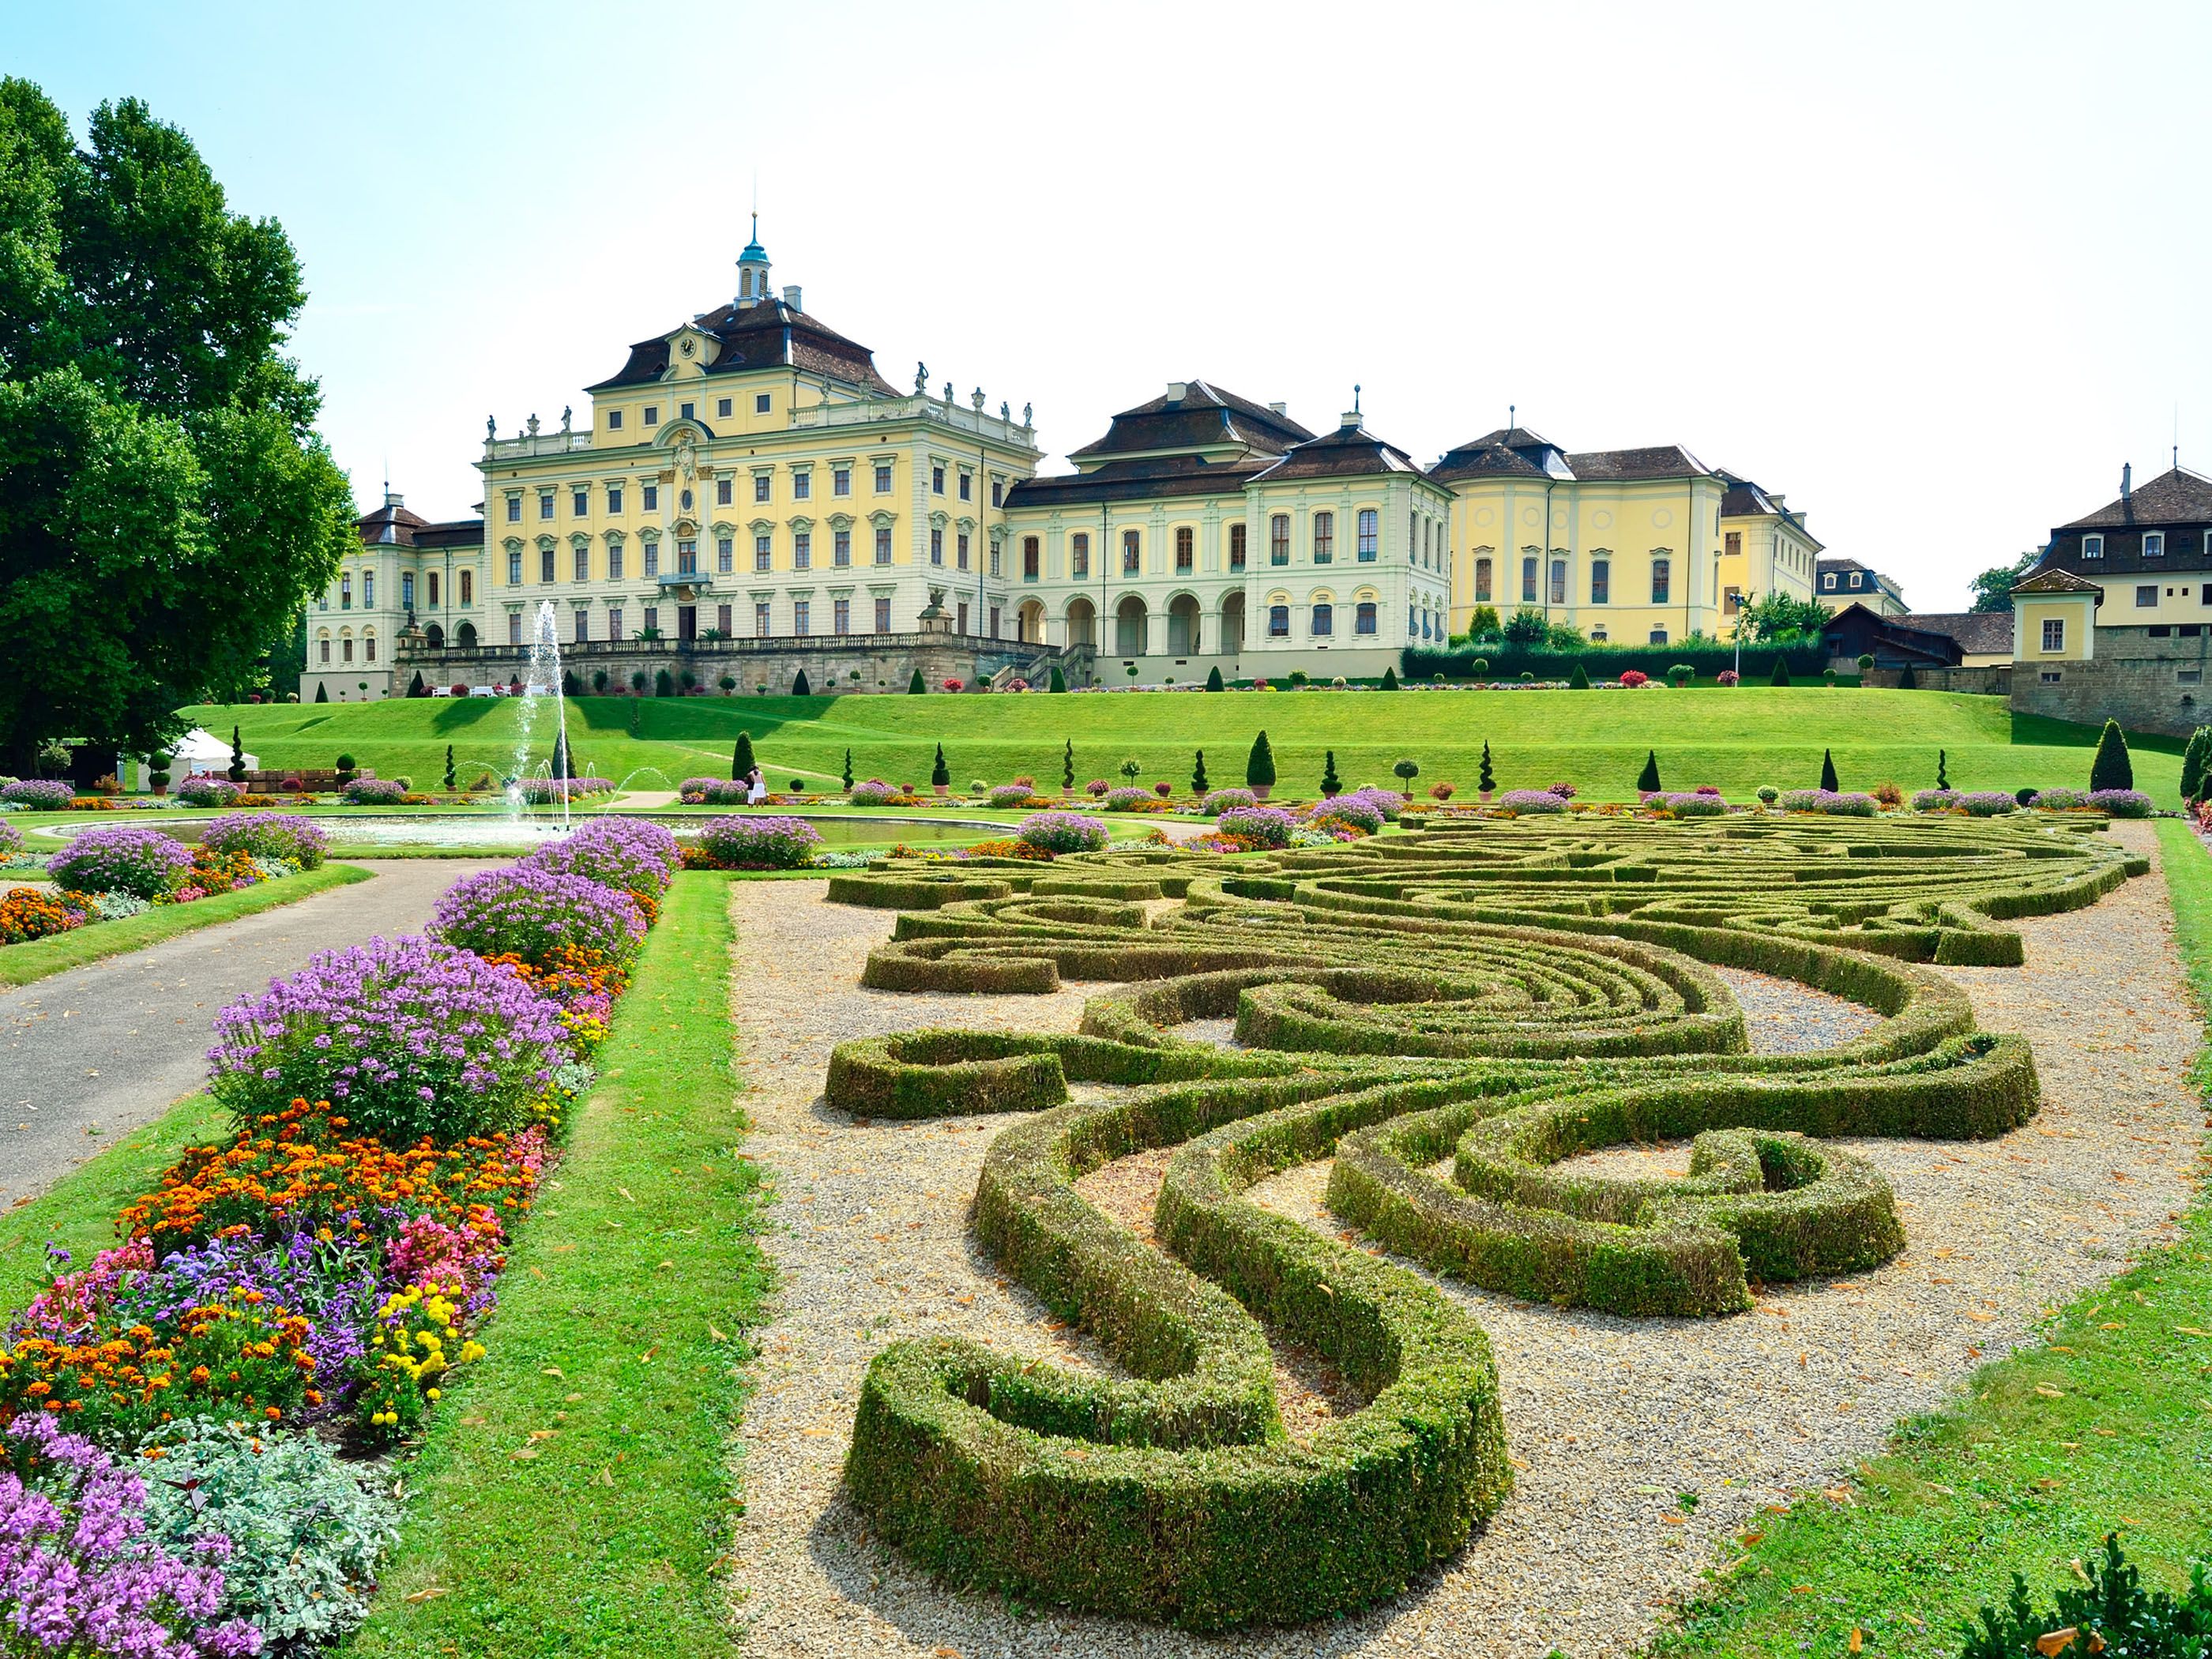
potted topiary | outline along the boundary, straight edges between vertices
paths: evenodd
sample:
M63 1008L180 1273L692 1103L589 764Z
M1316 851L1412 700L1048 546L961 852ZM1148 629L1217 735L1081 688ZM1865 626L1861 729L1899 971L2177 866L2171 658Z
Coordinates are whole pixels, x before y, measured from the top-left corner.
M354 757L348 753L342 753L336 757L335 769L337 787L342 790L353 781L356 774L356 763Z
M152 793L157 796L166 795L171 779L170 767L173 758L167 752L156 751L148 756L146 779Z
M1490 745L1486 739L1484 743L1480 765L1478 781L1478 796L1480 802L1486 803L1490 801L1495 787L1492 756Z
M1267 734L1263 729L1258 734L1248 757L1247 783L1259 800L1266 800L1276 780L1276 770Z
M950 780L950 773L940 741L936 746L931 776L933 793L939 799L946 799Z

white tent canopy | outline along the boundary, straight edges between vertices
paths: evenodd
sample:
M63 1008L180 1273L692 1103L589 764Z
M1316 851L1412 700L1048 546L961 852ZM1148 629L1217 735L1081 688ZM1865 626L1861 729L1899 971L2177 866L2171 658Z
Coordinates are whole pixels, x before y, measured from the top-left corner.
M229 741L196 727L178 741L170 750L174 759L169 771L179 780L195 775L222 775L227 772L232 760ZM243 758L246 769L258 769L258 758L249 752Z

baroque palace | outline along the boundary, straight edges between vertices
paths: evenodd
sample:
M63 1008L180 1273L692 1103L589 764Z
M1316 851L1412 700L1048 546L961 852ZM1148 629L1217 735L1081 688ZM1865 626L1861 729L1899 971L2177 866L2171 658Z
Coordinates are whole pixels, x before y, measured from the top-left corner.
M1041 680L1057 666L1071 685L1267 677L1378 675L1408 647L1439 648L1482 607L1536 610L1596 641L1662 644L1697 634L1725 637L1741 603L1777 592L1811 599L1820 545L1784 501L1674 446L1577 453L1513 424L1450 450L1430 467L1368 430L1356 406L1323 432L1201 380L1173 380L1069 455L1073 471L1041 476L1032 411L930 387L924 366L905 392L883 380L870 352L805 312L799 287L775 289L757 233L738 258L733 300L631 348L620 369L591 387L586 417L501 439L488 421L478 518L434 524L392 495L361 521L362 551L309 611L303 700L359 701L426 686L504 684L519 672L550 604L564 661L592 690L649 683L664 669L687 685L787 693L802 671L812 691L904 690L910 677Z

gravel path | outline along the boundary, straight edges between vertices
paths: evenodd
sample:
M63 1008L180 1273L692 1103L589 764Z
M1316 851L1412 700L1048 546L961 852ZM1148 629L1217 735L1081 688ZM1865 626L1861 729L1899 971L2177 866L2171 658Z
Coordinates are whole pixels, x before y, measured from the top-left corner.
M0 1207L27 1200L100 1150L108 1139L146 1123L204 1084L211 1022L222 1006L299 967L315 951L422 927L435 900L453 882L489 864L441 860L349 860L376 873L374 881L345 885L0 993Z
M1691 1589L1719 1538L1792 1495L1843 1487L1899 1416L1938 1407L1972 1368L2027 1339L2038 1312L2116 1273L2144 1246L2169 1237L2194 1172L2199 1122L2182 1081L2197 1040L2161 883L2154 874L2081 914L2025 921L2025 969L1943 970L1967 988L1985 1027L2025 1033L2036 1046L2046 1103L2028 1127L1991 1144L1852 1142L1893 1181L1910 1243L1879 1272L1763 1292L1753 1313L1717 1322L1638 1321L1529 1304L1433 1280L1475 1313L1494 1341L1519 1486L1490 1528L1424 1585L1363 1616L1313 1628L1211 1639L1077 1615L1015 1615L995 1600L947 1594L867 1534L837 1489L861 1370L894 1337L939 1330L1073 1364L1096 1359L979 1257L962 1224L984 1147L1003 1119L861 1128L816 1105L830 1044L842 1036L940 1022L1067 1029L1080 1007L1076 988L1048 999L891 996L854 988L865 949L890 933L890 915L820 905L812 883L741 886L739 1006L761 1127L750 1150L781 1176L783 1231L769 1242L786 1273L744 1431L746 1514L734 1575L750 1652L777 1656L1285 1655L1615 1656L1634 1652L1669 1601ZM1865 1013L1801 988L1731 974L1761 1052L1844 1040ZM1109 1212L1141 1221L1161 1161L1152 1156L1093 1172L1083 1189ZM1254 1197L1333 1235L1323 1163L1278 1176ZM1302 1376L1285 1355L1293 1418L1328 1408L1328 1378ZM1640 1169L1679 1167L1687 1147L1612 1152ZM2121 824L2113 833L2156 859L2149 825Z

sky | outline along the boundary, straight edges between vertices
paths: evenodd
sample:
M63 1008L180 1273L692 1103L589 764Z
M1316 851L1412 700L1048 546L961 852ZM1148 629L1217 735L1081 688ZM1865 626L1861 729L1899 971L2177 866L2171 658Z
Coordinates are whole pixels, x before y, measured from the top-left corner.
M432 519L470 514L487 416L508 436L533 412L550 426L642 340L728 300L755 199L776 284L800 283L809 312L875 350L880 372L1035 408L1048 468L1172 380L1202 377L1325 429L1358 394L1368 428L1427 464L1508 417L1574 451L1670 443L1785 495L1829 550L1892 574L1917 611L1963 609L1969 580L2116 496L2124 461L2143 480L2180 460L2212 474L2211 6L2128 4L1213 5L568 3L160 4L0 0L0 71L36 80L82 130L100 101L134 95L192 137L240 211L279 220L301 255L310 294L291 347L325 391L323 429L366 510L389 483Z

